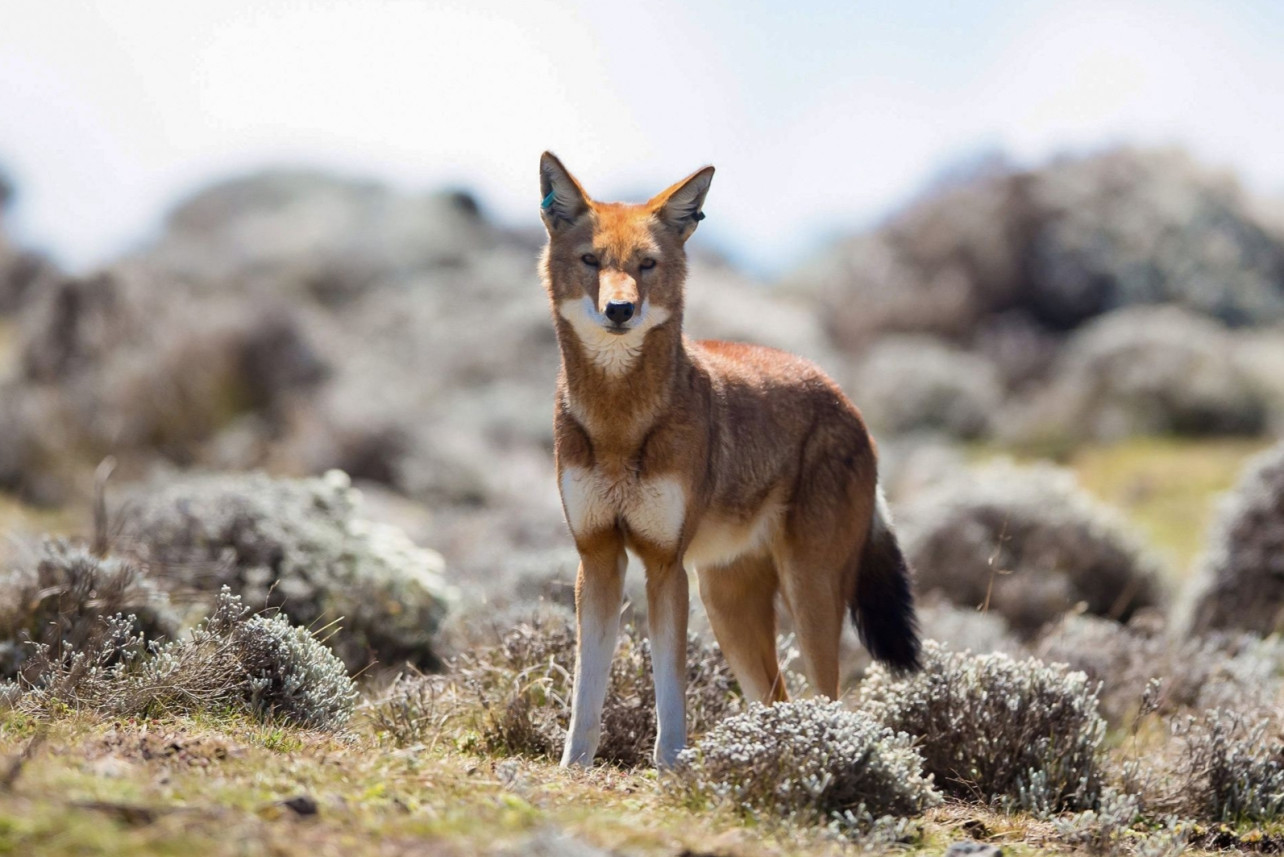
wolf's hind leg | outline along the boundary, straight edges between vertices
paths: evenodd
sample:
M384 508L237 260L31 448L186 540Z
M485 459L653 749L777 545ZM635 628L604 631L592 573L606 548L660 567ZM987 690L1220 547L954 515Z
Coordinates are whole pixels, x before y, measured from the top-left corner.
M775 600L778 584L776 571L770 557L740 558L726 566L697 569L700 595L717 640L747 700L768 703L786 700L787 695L777 658Z

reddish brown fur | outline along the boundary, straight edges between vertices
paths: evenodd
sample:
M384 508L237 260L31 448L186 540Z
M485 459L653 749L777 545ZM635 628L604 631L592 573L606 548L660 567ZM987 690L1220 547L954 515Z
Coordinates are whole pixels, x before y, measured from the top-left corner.
M748 524L765 510L779 509L779 524L761 549L714 568L699 568L700 592L720 644L748 696L771 701L786 698L776 658L775 596L779 591L792 615L809 678L816 690L834 698L838 691L838 650L843 618L855 591L860 556L874 515L877 475L875 447L856 408L818 366L775 349L725 342L688 340L681 331L686 270L684 243L696 224L666 220L665 202L701 172L641 205L595 203L584 196L582 213L568 224L546 213L551 238L540 265L551 300L562 357L555 412L555 447L559 480L569 467L591 472L623 496L647 481L668 478L681 485L686 504L679 538L671 543L630 526L626 513L605 515L593 526L573 533L583 560L577 581L577 612L605 617L619 608L623 549L631 549L646 565L654 636L657 611L679 625L684 638L687 582L682 560L704 521ZM638 358L623 376L603 370L559 307L587 296L601 313L609 300L628 299L668 311L668 319L646 332ZM584 254L597 256L599 268L583 262ZM640 268L644 259L657 260L652 270Z

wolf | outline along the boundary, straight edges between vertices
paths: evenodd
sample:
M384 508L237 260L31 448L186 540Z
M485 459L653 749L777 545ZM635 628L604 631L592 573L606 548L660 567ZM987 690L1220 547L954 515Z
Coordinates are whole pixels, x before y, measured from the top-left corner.
M561 357L554 416L555 464L565 517L580 557L575 590L577 641L571 720L561 765L591 765L600 739L602 709L618 633L628 552L644 565L658 727L653 761L662 768L671 766L686 743L685 692L689 585L687 568L695 569L699 591L716 639L747 699L769 703L787 699L776 650L777 600L790 615L808 682L816 693L836 698L839 687L839 644L845 616L850 614L870 655L900 672L919 668L920 648L909 574L878 484L876 447L856 407L821 369L809 361L772 348L718 341L693 341L683 334L686 244L700 223L714 168L702 168L642 204L595 202L556 156L546 151L540 161L541 216L549 238L538 265L551 305Z

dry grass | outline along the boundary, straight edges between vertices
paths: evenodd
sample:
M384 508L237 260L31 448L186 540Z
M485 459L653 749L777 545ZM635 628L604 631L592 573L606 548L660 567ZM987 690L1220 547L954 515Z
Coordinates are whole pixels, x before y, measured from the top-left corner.
M496 643L478 646L454 659L444 676L409 675L398 679L368 713L377 730L401 745L436 742L446 726L468 731L470 745L489 755L552 759L559 757L569 722L575 646L575 629L565 617L543 617L520 622ZM613 660L597 761L628 768L649 765L657 730L649 644L636 627L625 625ZM688 642L687 709L690 735L700 735L740 708L740 698L729 669L713 646L692 635Z
M137 630L132 616L91 617L80 622L74 650L66 645L66 638L36 644L34 656L17 683L3 686L5 706L33 715L50 718L63 711L92 711L104 715L146 717L164 713L243 711L261 719L332 731L346 724L358 694L341 661L305 628L291 626L283 615L254 615L225 589L216 601L213 612L185 637L163 642L149 641Z

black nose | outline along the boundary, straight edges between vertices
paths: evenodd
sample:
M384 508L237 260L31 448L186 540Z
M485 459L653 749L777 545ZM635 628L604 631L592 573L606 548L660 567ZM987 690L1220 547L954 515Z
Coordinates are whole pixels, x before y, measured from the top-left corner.
M620 325L626 322L633 316L634 310L634 304L630 302L609 301L607 305L605 313L608 319L615 324Z

